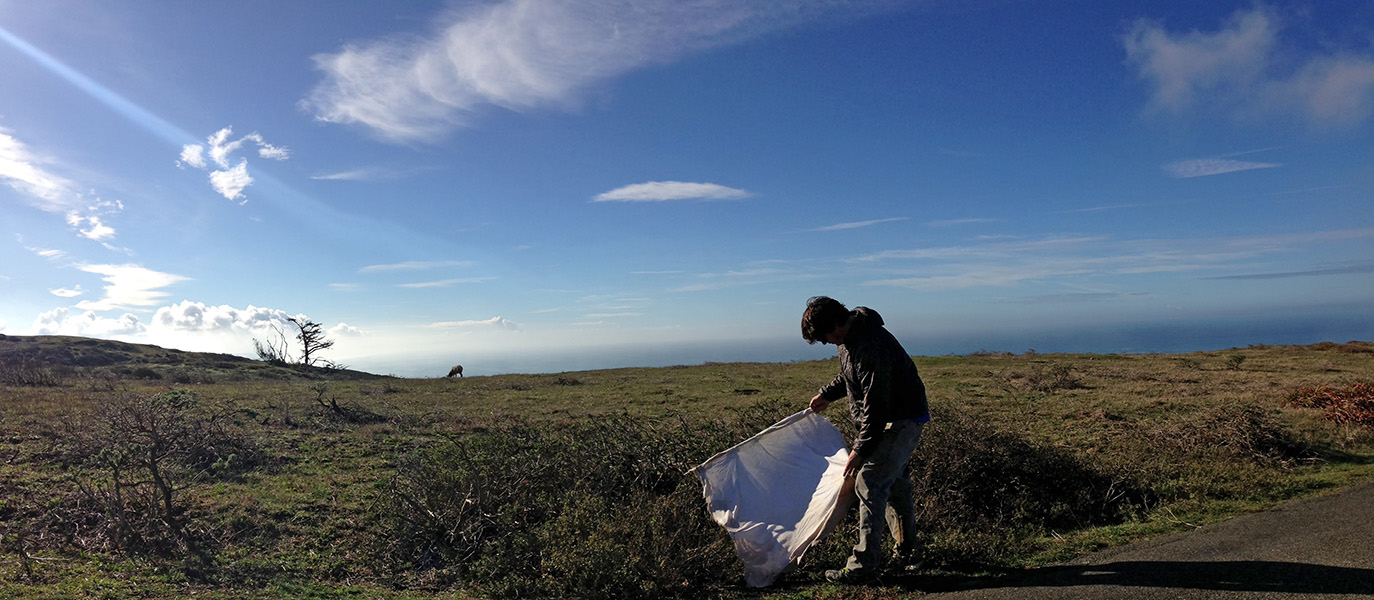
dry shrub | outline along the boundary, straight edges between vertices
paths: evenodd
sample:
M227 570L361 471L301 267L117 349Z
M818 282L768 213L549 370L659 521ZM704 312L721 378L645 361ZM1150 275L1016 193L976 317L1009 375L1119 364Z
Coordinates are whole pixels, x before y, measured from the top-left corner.
M1374 426L1374 382L1360 381L1341 387L1321 385L1301 387L1290 393L1287 400L1290 405L1299 407L1321 409L1325 418L1337 423L1367 426Z
M621 415L595 417L584 423L538 426L508 423L449 437L448 442L415 451L401 460L396 475L373 512L377 566L404 586L445 587L459 583L495 597L642 597L697 596L737 578L738 568L729 539L704 511L700 481L686 472L720 450L769 425L796 407L764 404L742 412L735 421L692 425L682 421L657 421Z
M1163 452L1188 456L1208 455L1213 456L1219 453L1228 458L1265 463L1286 463L1315 456L1316 452L1311 446L1296 439L1278 419L1275 413L1252 404L1236 403L1212 408L1195 417L1168 423L1152 431L1154 440Z
M79 492L74 498L60 498L46 513L41 527L67 543L84 550L115 550L135 555L197 558L203 563L210 561L206 532L189 517L186 489L206 479L235 477L258 464L262 457L254 442L231 425L223 408L206 406L185 389L150 396L121 396L102 400L93 411L71 416L43 432L49 441L47 456L71 472L71 480Z
M1358 341L1350 341L1345 343L1323 342L1311 345L1311 349L1322 351L1334 351L1348 353L1374 353L1374 342Z
M65 377L56 369L30 358L16 360L12 359L0 362L0 384L18 387L58 387L63 385Z
M1016 372L1001 373L1000 377L1003 381L1003 388L1010 392L1019 392L1050 393L1062 390L1079 389L1085 387L1080 376L1076 376L1071 366L1056 363L1045 366L1038 366L1028 373Z
M1038 535L1098 525L1118 523L1143 509L1150 495L1130 478L1087 462L1065 450L1036 444L1010 433L995 430L955 405L940 410L928 427L911 464L918 521L933 554L948 562L996 563Z

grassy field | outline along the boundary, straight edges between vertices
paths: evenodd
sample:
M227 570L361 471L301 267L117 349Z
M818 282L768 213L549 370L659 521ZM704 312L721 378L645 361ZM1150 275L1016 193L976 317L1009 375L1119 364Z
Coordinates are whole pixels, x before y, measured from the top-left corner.
M836 360L777 364L740 363L450 379L400 379L318 369L307 372L219 355L193 355L107 342L10 336L0 346L0 598L383 598L600 597L897 598L1195 526L1374 477L1374 343L1255 347L1179 355L986 354L915 359L928 386L935 418L912 464L923 534L931 560L926 573L884 580L884 586L844 589L823 582L820 573L841 562L854 538L852 519L809 555L808 565L763 593L746 589L727 535L710 521L689 467L799 408L838 370ZM849 433L843 405L826 414Z

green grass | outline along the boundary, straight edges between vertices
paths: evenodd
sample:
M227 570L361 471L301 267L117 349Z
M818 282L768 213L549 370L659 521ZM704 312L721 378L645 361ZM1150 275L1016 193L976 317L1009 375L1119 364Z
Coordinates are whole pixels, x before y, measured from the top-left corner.
M57 385L0 386L0 597L15 598L262 598L463 598L505 594L586 595L609 589L648 597L895 598L914 591L904 586L844 590L821 582L819 574L842 559L854 537L847 524L810 553L809 565L762 594L743 588L727 537L706 517L698 486L680 471L804 404L837 370L836 360L769 364L740 363L450 379L409 379L270 372L262 366L162 350L45 338L43 357L74 357L92 365L56 363L63 376ZM916 358L937 418L922 443L917 481L929 491L918 500L940 575L975 577L1060 561L1091 550L1188 529L1287 500L1374 479L1374 430L1329 422L1319 410L1288 405L1293 390L1374 380L1374 344L1351 343L1296 347L1256 347L1182 355L991 354ZM223 406L232 431L252 441L263 457L242 472L187 479L178 496L201 542L214 550L211 568L179 556L132 554L110 547L92 530L97 518L81 512L81 481L99 481L95 466L61 463L52 434L60 423L95 411L115 398L147 398L175 388L190 390L206 405ZM409 490L432 494L430 507L457 510L431 479L452 477L449 493L511 469L503 452L543 466L512 475L510 505L538 511L491 516L514 534L483 538L478 562L408 551L397 480L420 473ZM153 370L202 369L201 383L125 376L144 366ZM631 502L642 508L628 528L597 517ZM488 471L458 469L454 444L466 444L469 459L486 461ZM11 359L22 338L0 339L0 359ZM844 405L826 414L849 432ZM1055 478L1077 472L1070 486Z

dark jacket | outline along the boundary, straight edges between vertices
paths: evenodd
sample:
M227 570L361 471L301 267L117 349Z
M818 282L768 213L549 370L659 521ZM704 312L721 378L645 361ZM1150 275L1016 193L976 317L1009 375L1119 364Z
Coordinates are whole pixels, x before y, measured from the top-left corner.
M864 459L872 454L888 423L911 419L928 419L929 413L926 390L913 361L893 335L885 329L883 320L877 312L865 307L858 307L852 311L854 317L844 342L837 348L842 370L834 380L819 391L822 399L832 402L846 395L850 402L850 410L858 430L853 449Z

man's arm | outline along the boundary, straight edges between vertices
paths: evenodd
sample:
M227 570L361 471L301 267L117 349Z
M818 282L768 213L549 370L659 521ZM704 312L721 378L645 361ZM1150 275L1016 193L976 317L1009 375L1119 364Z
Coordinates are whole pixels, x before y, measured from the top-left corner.
M816 412L822 412L834 400L847 395L847 386L842 375L838 375L828 384L822 387L819 393L812 398L809 405L812 410Z

